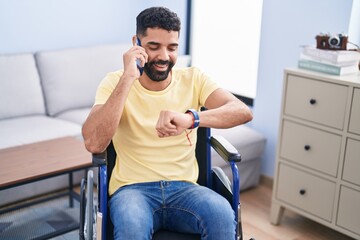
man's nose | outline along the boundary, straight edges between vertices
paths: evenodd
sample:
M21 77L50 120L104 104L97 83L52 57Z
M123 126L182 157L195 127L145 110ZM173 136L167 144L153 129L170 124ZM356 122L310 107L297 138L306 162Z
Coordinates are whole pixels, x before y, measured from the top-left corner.
M159 55L158 58L164 61L168 61L170 59L169 55L169 51L166 49L162 49L159 51Z

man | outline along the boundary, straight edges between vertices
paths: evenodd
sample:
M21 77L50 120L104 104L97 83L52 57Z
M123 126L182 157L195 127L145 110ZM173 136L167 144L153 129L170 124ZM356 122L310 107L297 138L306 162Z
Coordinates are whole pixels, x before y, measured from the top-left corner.
M110 198L109 202L110 214L114 227L114 239L151 239L154 232L161 228L174 231L201 234L202 239L227 240L234 238L236 225L233 211L229 203L221 196L209 189L196 184L198 168L195 156L196 132L191 130L199 126L217 128L227 128L248 122L253 118L249 108L227 91L220 88L202 72L196 68L172 69L177 59L179 41L180 21L176 14L164 7L154 7L143 10L137 17L137 30L132 42L134 46L123 55L124 70L108 74L98 87L95 103L92 110L83 126L83 135L86 147L92 154L104 151L112 139L117 155L116 163L111 177L109 189ZM202 112L196 112L202 105L209 110ZM143 66L143 74L139 71Z

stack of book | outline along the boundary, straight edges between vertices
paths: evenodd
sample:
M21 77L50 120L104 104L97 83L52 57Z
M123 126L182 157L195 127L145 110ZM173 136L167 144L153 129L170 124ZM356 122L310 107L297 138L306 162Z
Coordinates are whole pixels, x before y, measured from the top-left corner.
M360 52L356 51L336 50L328 50L318 49L312 46L305 46L300 56L298 63L298 67L304 69L325 73L335 75L340 75L351 74L359 72Z

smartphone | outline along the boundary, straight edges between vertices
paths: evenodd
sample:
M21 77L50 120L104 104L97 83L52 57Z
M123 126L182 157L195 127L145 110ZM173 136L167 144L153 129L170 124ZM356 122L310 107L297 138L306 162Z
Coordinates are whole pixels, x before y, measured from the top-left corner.
M137 67L139 69L140 73L141 76L143 72L143 67L141 67L141 62L138 58L136 61ZM139 38L136 38L136 44L139 46L141 46L141 42Z

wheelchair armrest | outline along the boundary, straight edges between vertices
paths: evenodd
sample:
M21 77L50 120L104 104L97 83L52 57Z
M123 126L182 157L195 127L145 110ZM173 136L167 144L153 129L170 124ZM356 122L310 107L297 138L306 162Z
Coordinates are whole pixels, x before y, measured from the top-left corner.
M240 154L234 146L223 137L218 135L216 135L210 137L210 143L211 145L218 154L225 160L229 162L240 162L241 160L241 156Z
M102 165L106 165L107 163L107 151L104 151L104 152L96 154L92 154L92 162L93 166L94 166L98 167Z

